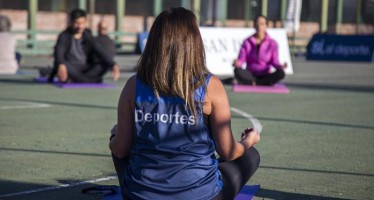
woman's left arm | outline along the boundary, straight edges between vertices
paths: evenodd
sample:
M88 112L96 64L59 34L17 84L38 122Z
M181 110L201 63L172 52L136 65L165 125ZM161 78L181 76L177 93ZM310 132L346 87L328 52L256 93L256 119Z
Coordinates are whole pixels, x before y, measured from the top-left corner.
M271 57L270 62L269 64L277 69L281 70L283 69L283 65L280 64L279 61L278 47L277 43L273 40L272 39L271 50Z
M117 115L117 128L115 127L118 130L114 130L115 134L112 138L109 144L109 147L112 153L119 158L129 157L132 144L133 140L134 120L134 103L136 88L136 75L135 75L129 79L121 93L118 104Z

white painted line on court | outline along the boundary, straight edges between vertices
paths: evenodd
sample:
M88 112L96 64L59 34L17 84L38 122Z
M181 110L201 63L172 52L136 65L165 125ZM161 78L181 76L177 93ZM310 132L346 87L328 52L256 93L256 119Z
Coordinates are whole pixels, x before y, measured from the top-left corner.
M51 107L51 105L49 104L38 103L30 102L18 102L22 105L12 105L4 106L0 106L0 110L15 109L20 109L37 108L42 108Z
M14 193L0 195L0 198L10 197L28 194L42 192L53 190L56 190L65 188L70 187L87 184L91 183L95 183L103 181L107 181L117 179L117 176L109 176L107 177L90 180L68 184L62 184L60 185L43 188ZM262 125L258 119L248 113L233 107L229 108L234 112L246 118L252 123L254 128L260 133L261 133L263 128Z
M87 184L91 183L95 183L103 181L107 181L117 179L117 176L109 176L107 177L90 180L78 182L70 184L63 184L55 186L48 187L32 190L25 191L21 192L13 193L8 194L0 195L0 198L10 197L17 196L34 193L43 192L52 190L56 190L70 187Z
M229 109L234 112L246 118L253 124L253 128L259 133L261 133L263 128L261 122L256 118L250 114L236 108L232 107Z

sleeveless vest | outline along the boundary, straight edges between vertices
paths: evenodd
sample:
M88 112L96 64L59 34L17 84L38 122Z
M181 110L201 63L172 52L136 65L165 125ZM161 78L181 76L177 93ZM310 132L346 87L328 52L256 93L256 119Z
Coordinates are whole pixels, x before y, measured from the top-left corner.
M125 189L127 196L133 199L142 199L163 200L168 199L185 200L210 199L217 195L222 188L221 176L218 167L218 163L214 155L215 149L215 145L210 133L209 129L204 122L204 118L202 108L197 109L196 117L188 110L184 101L179 97L161 96L157 98L154 93L153 89L137 78L136 83L135 112L134 110L135 123L133 144L130 156L130 163L125 172ZM199 87L195 92L195 101L201 102L201 108L206 92L203 87ZM208 74L206 84L208 84L211 76Z

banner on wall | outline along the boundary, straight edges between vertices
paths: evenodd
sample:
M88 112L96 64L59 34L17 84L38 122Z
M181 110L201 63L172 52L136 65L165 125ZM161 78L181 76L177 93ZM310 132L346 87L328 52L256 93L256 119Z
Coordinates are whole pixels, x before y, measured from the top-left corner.
M374 62L374 35L344 35L322 34L315 34L310 41L307 47L307 60L322 60L345 61L353 61Z
M233 76L233 71L232 62L237 58L242 44L244 40L255 33L255 30L252 28L227 28L205 27L200 27L201 34L204 45L206 56L206 63L208 68L213 74L225 76ZM288 74L293 74L293 70L287 36L285 29L267 29L268 34L276 41L278 45L278 49L279 61L281 64L286 62L288 65L285 71L287 75ZM145 45L146 38L142 36L139 42L140 48L143 49Z
M237 58L243 41L255 33L255 30L252 28L221 28L205 27L201 27L200 30L201 34L204 44L206 56L206 63L209 70L213 73L217 75L224 75L233 76L233 69L232 65L233 61ZM287 75L288 74L293 74L293 70L287 36L285 29L267 29L267 33L277 42L278 46L279 62L282 63L286 62L288 65L285 71Z
M290 33L295 32L299 30L300 23L300 19L302 4L302 0L289 0L288 5L287 13L286 17L285 24L286 31Z

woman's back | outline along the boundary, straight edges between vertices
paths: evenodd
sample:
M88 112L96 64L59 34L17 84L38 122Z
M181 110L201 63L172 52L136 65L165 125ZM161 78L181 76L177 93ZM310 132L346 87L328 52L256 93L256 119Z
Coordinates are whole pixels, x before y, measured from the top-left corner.
M130 160L130 164L127 169L125 175L125 189L128 196L135 199L163 199L167 198L172 199L210 199L218 193L222 186L218 169L218 163L214 156L215 149L213 139L211 138L209 130L204 121L202 109L199 109L195 116L187 109L184 100L179 97L166 96L164 95L157 97L153 89L137 78L136 83L135 111L135 117L134 122L135 128ZM204 101L205 91L204 87L199 87L195 93L195 99L202 103Z
M138 64L137 74L129 79L121 93L118 105L118 113L117 124L114 128L110 143L110 148L113 154L114 163L120 182L122 193L125 199L186 199L232 199L257 168L259 160L258 152L250 147L260 139L258 135L254 130L246 129L241 142L236 142L231 131L231 119L228 99L224 87L217 77L211 76L205 65L205 56L204 49L196 18L192 12L183 8L172 8L164 11L156 18L150 32L144 52ZM214 155L216 149L221 159L230 162L218 163ZM242 162L251 157L254 162ZM209 128L204 119L204 113L209 124Z

